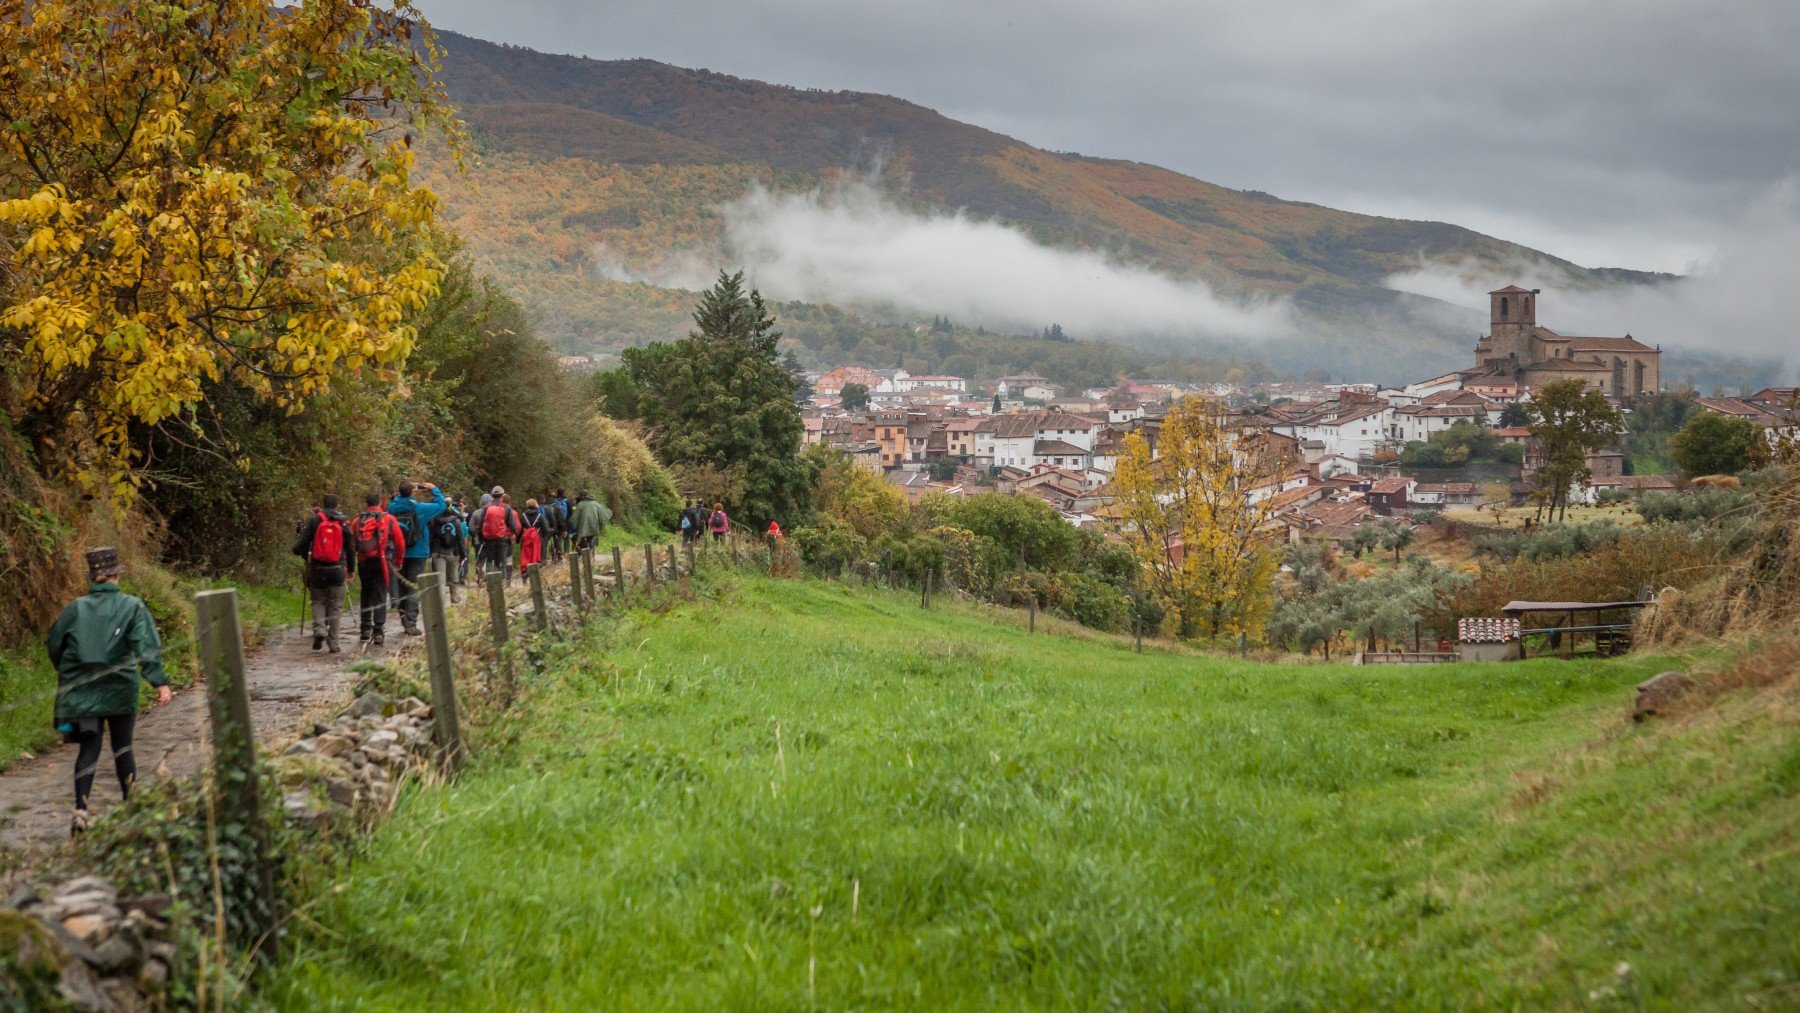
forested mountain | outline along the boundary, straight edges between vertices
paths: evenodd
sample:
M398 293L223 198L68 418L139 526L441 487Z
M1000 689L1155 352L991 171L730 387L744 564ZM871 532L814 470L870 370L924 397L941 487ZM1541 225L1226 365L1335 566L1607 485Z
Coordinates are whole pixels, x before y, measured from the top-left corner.
M897 98L872 94L797 89L643 60L606 61L544 54L445 32L443 78L477 139L478 166L469 177L451 180L438 159L437 184L477 258L537 315L547 336L573 349L617 347L680 331L689 297L643 280L668 280L686 257L717 242L723 225L717 210L756 182L777 190L810 189L852 173L873 173L898 201L918 208L955 209L1012 224L1048 245L1101 250L1177 277L1200 277L1227 295L1277 294L1292 299L1308 324L1306 338L1283 347L1211 346L1210 351L1249 352L1292 371L1315 366L1342 373L1373 352L1414 371L1462 365L1484 320L1446 304L1391 292L1380 281L1429 257L1477 258L1497 265L1536 262L1558 267L1575 282L1650 278L1626 272L1596 272L1453 225L1373 217L1221 187L1151 165L1049 152Z

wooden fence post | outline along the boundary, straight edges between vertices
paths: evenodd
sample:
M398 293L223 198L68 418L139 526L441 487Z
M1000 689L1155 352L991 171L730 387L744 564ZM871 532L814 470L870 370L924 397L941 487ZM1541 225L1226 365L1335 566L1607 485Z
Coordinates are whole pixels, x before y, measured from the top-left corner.
M932 580L932 570L928 567L925 571L921 591L921 609L929 609L930 605L930 595Z
M678 562L678 549L672 542L667 548L667 558L670 577L670 581L673 582L679 579L680 573Z
M460 730L459 712L454 681L454 667L449 644L445 602L447 591L441 574L433 573L422 577L420 592L433 710L434 735L443 765L452 770L459 768L464 759L464 745Z
M1035 594L1028 595L1028 633L1035 633L1035 624L1037 612L1037 602Z
M569 579L572 605L577 615L585 611L582 574L582 554L578 551L568 553Z
M616 544L612 549L614 573L614 584L615 594L622 598L626 591L626 576L622 560L622 550Z
M645 580L647 590L654 591L656 580L656 567L652 545L647 542L644 546L644 555L646 562Z
M249 839L254 892L262 900L253 930L261 953L270 960L276 956L278 913L268 828L263 818L260 794L261 778L252 725L242 637L235 589L201 591L195 596L196 622L200 640L202 672L206 682L214 752L214 791L226 820L245 826Z
M506 696L509 703L512 695L513 675L508 616L505 598L506 575L498 571L489 571L486 577L490 609L490 625L503 684L506 688Z
M542 563L535 563L526 569L533 605L533 618L536 631L541 634L549 631L551 624L541 576Z
M685 544L685 551L687 558L689 574L693 574L697 573L696 555L694 542L690 540Z
M739 563L739 535L737 530L733 527L729 536L731 561L734 567Z
M599 601L598 588L594 573L594 551L592 547L588 547L581 552L581 565L587 598L591 605L597 605Z

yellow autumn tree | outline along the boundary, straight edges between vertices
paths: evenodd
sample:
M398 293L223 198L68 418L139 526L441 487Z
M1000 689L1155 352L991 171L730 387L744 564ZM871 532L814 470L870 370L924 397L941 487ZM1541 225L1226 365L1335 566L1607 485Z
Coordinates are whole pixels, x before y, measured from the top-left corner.
M181 418L202 397L205 385L228 378L280 404L297 405L346 374L378 369L398 372L415 342L410 317L434 295L443 269L429 242L438 201L411 181L413 133L432 125L455 139L458 129L434 80L435 48L409 0L309 0L279 7L265 0L0 0L0 361L0 403L37 453L39 464L130 499L138 480L131 429Z
M1214 637L1259 632L1271 607L1270 585L1279 559L1273 533L1277 493L1291 462L1260 437L1246 436L1232 427L1226 405L1209 399L1191 398L1175 403L1161 425L1154 457L1141 433L1127 435L1113 485L1112 525L1140 563L1147 581L1176 617L1183 635Z

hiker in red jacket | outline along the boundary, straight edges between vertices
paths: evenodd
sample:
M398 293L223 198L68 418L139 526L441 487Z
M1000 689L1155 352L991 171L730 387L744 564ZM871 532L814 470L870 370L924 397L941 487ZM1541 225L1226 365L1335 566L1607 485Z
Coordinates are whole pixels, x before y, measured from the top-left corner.
M352 550L351 535L346 517L337 509L338 497L334 494L326 494L317 510L303 527L292 552L306 560L306 582L310 593L314 652L328 645L331 653L339 653L339 629L346 590L349 554Z
M385 509L382 495L376 491L365 495L366 510L352 521L351 526L359 583L359 641L379 646L384 643L388 601L394 577L401 567L406 546L403 533L396 519Z

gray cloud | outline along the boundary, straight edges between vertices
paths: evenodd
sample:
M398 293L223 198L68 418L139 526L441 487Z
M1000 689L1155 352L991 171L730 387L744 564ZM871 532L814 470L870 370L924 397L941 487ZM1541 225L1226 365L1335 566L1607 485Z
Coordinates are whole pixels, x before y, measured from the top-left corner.
M1674 349L1780 361L1788 369L1800 364L1800 342L1794 335L1792 292L1795 265L1800 264L1800 175L1770 188L1729 231L1723 243L1687 276L1655 286L1589 287L1546 264L1519 262L1497 272L1491 267L1432 262L1386 279L1389 287L1487 313L1487 294L1498 277L1545 291L1540 300L1540 323L1564 333L1610 335L1628 332L1641 340Z
M709 284L719 269L744 265L756 285L773 298L870 306L919 315L945 313L963 324L1031 331L1056 322L1082 334L1106 333L1172 339L1255 340L1292 335L1296 328L1287 305L1271 301L1242 304L1225 299L1203 284L1116 262L1099 253L1045 247L1015 228L958 214L918 214L897 207L874 186L851 181L829 191L778 194L759 188L718 209L726 225L723 245L714 249L676 251L652 269L632 266L599 245L589 258L600 277L698 290Z
M1719 248L1747 206L1800 166L1800 121L1789 108L1800 91L1800 4L1789 0L1592 0L1576 5L1558 0L1317 0L1252 5L1231 0L1033 0L875 2L871 0L693 0L655 5L606 0L422 0L426 14L441 26L496 40L605 58L642 56L782 83L892 93L1045 147L1152 161L1210 181L1358 210L1451 220L1588 264L1682 271Z

